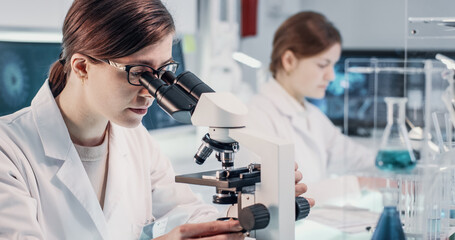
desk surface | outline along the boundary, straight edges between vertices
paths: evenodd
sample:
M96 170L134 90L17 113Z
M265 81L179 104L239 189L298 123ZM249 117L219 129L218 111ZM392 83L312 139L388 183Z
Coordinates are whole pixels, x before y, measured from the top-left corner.
M346 233L334 228L309 220L304 220L296 223L296 228L295 232L296 240L303 239L307 239L330 240L337 240L341 239L346 240L362 240L371 239L372 235L372 232L365 231L358 233Z

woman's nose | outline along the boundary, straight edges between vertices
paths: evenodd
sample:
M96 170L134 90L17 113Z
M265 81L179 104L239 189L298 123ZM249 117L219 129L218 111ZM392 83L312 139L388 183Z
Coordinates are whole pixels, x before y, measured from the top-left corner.
M146 88L142 87L141 86L141 90L139 92L139 96L148 98L152 98L152 96Z
M325 79L330 82L334 80L336 76L335 71L335 69L333 68L329 68L326 73L326 75Z

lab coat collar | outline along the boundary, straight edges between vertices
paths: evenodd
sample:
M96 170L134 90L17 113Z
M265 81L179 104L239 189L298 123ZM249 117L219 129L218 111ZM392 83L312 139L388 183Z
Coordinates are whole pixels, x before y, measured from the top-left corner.
M73 144L60 111L51 91L48 80L47 79L32 101L31 106L35 119L35 123L40 137L43 144L45 155L55 159L64 160L68 159L71 148L74 148Z
M79 201L84 208L88 213L96 226L98 230L104 239L110 239L109 232L116 231L120 229L112 229L109 231L110 222L122 222L128 207L125 203L122 204L127 185L125 180L124 173L128 167L128 155L126 151L125 137L120 126L110 123L109 142L108 171L104 207L104 209L101 208L96 195L92 188L88 177L84 178L78 177L87 174L78 156L72 154L59 170L57 176L67 187ZM126 225L117 226L116 228L129 227ZM77 154L75 149L70 152Z
M110 122L109 143L109 160L105 199L104 206L104 214L106 221L110 221L113 213L117 208L119 206L119 202L123 199L123 193L126 192L126 187L125 179L118 176L124 175L125 170L128 166L129 158L126 149L127 144L121 127Z
M263 86L260 91L261 94L270 99L275 106L282 114L292 118L299 116L305 116L307 113L307 108L301 104L288 93L286 91L274 78L269 78L269 81L265 84ZM304 105L307 105L309 103L305 100L303 100Z
M103 236L103 239L109 239L106 221L102 210L97 200L97 197L91 185L90 181L88 177L81 177L83 176L87 176L84 168L75 148L71 150L67 160L63 164L58 171L56 175L59 180L68 188L73 195L79 202L90 217L97 228L101 236ZM78 206L74 206L76 212Z
M125 187L121 177L114 178L110 176L122 176L121 170L125 168L125 159L126 155L121 128L111 123L111 131L109 134L109 167L104 208L104 214L97 200L97 196L93 190L89 179L85 170L78 154L71 139L65 123L50 89L48 80L47 79L33 100L31 105L35 118L35 123L42 141L45 154L48 157L62 161L62 164L56 173L56 177L61 181L80 203L92 220L100 233L104 239L109 239L108 232L107 222L115 209L117 209L118 203L121 198L121 194Z

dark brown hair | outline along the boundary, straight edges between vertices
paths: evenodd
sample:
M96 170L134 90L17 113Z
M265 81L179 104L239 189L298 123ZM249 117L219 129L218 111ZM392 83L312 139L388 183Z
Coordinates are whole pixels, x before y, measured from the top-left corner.
M288 50L292 51L298 58L314 56L324 51L336 43L341 43L341 36L339 32L327 18L321 14L309 11L300 12L290 17L283 23L281 25L275 33L273 43L273 48L271 58L271 62L269 68L275 78L277 71L283 68L281 60L282 55Z
M136 0L132 1L124 0L75 0L67 13L63 26L62 53L59 61L57 61L51 66L49 74L49 82L54 97L60 94L66 84L66 79L71 67L69 62L73 54L80 53L99 59L105 59L125 57L134 53L149 45L156 43L169 34L173 33L175 29L173 18L163 4L158 0Z

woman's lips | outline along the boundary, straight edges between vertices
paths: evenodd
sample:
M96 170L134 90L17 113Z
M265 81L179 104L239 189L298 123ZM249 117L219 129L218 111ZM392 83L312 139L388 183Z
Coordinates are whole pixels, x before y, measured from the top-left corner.
M137 114L141 115L145 115L147 113L147 109L146 108L144 109L134 108L130 108L130 110Z

